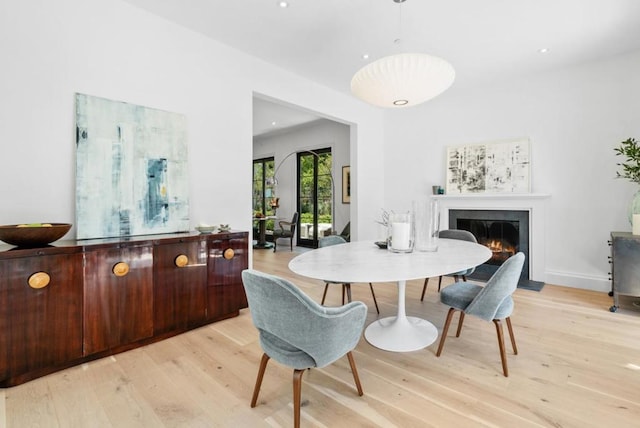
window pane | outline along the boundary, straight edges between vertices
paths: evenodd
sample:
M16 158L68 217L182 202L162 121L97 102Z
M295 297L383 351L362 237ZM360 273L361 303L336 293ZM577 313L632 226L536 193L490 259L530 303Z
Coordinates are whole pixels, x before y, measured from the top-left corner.
M272 216L273 210L270 204L271 199L274 195L275 189L274 191L273 182L267 179L273 177L274 163L274 158L266 158L253 161L253 176L252 205L254 213L261 213Z
M298 160L298 191L299 199L298 203L301 225L300 238L304 240L314 240L326 234L332 227L332 220L334 184L332 180L332 156L329 148L300 154Z

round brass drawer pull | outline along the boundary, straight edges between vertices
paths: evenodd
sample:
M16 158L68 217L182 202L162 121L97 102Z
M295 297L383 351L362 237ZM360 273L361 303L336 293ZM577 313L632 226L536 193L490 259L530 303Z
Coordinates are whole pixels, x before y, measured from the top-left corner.
M47 273L43 272L36 272L31 275L28 280L29 287L36 289L40 289L45 287L49 285L50 281L50 277Z
M233 249L229 248L224 251L223 256L225 259L229 260L233 258L235 254Z
M121 277L127 275L129 272L129 265L125 262L121 262L117 263L113 266L112 271L115 276Z
M184 267L189 264L188 256L181 254L182 255L178 255L175 259L174 262L177 267Z

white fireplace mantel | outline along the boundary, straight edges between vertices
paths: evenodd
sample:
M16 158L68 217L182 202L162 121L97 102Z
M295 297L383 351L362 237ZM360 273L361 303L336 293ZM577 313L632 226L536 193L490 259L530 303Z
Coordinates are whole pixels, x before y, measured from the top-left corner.
M432 197L439 200L520 200L543 199L548 199L551 195L542 193L469 193L465 194L457 194L433 195Z
M530 223L529 232L530 257L529 264L529 278L536 281L546 282L545 264L546 206L546 201L552 195L538 193L518 194L504 193L498 194L473 193L469 194L458 194L436 195L431 196L439 203L441 221L440 226L441 230L449 229L449 210L453 209L486 210L524 210L529 211L529 219Z

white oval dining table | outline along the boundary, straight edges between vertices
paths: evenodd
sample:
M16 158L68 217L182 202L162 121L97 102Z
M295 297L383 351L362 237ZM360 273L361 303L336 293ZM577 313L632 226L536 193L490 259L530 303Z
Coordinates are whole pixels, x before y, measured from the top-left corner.
M443 275L465 270L480 265L491 257L491 252L487 247L474 243L460 240L440 239L437 251L430 252L414 251L410 253L395 253L377 247L373 241L359 241L325 247L307 252L292 259L288 265L290 270L297 274L316 279L341 283L397 282L398 292L398 306L396 316L378 319L365 328L365 338L371 345L384 350L399 352L406 352L418 350L430 345L437 339L438 333L437 328L427 320L417 317L405 315L405 295L406 281L410 280Z

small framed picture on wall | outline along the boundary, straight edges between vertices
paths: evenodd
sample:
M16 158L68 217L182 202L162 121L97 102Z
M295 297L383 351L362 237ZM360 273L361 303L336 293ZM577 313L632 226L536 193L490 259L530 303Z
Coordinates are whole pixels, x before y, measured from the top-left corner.
M350 204L351 195L350 190L351 192L350 173L350 166L342 166L342 204Z

